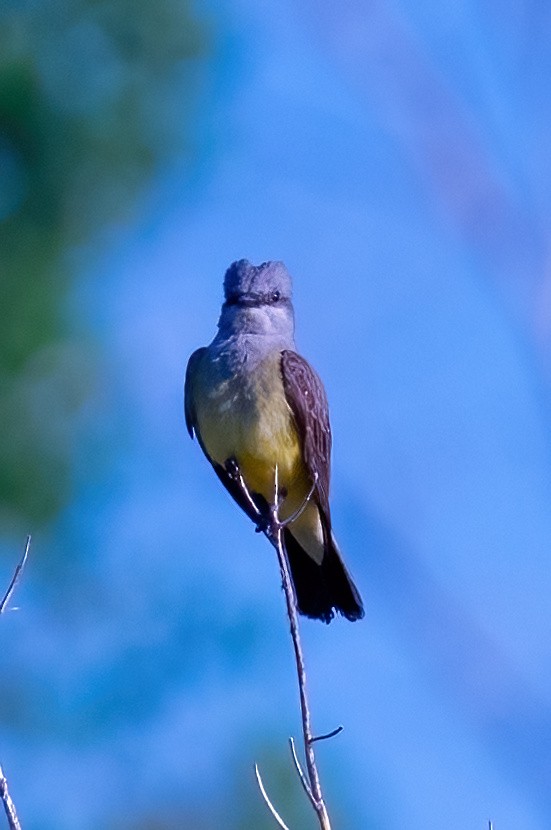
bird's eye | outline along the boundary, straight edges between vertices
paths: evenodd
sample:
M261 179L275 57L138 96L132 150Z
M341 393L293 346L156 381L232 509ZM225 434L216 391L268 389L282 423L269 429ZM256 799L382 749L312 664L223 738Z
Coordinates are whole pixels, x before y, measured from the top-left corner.
M227 298L225 302L226 306L228 306L237 305L239 301L239 297L235 292L234 294L230 294Z
M271 293L271 298L270 298L272 303L276 303L280 300L280 296L281 296L279 291L275 291Z

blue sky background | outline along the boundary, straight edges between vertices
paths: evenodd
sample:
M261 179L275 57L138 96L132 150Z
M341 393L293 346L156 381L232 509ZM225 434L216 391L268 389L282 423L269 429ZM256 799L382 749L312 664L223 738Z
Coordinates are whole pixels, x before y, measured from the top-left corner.
M342 722L346 731L317 750L328 803L337 827L412 830L484 828L491 817L497 830L543 830L551 825L551 570L551 479L549 370L550 66L551 17L544 4L374 2L253 4L250 0L232 0L218 20L218 46L204 76L204 103L197 115L198 165L170 167L146 197L140 222L110 229L101 246L71 252L83 274L67 311L101 343L102 368L96 401L82 416L74 461L75 501L34 545L53 551L49 577L37 579L32 560L16 598L22 610L3 619L3 663L18 676L24 715L2 734L2 758L28 830L147 827L137 819L158 803L167 827L184 826L173 814L219 810L239 819L241 802L255 799L252 762L266 755L268 789L271 771L287 764L287 736L299 733L297 697L282 594L273 553L237 510L184 430L182 392L187 357L215 334L224 270L233 259L284 259L294 278L298 346L327 383L334 432L333 493L335 531L364 597L367 617L360 624L303 622L315 730L325 732ZM241 826L270 827L259 798L256 817ZM7 583L12 564L4 557L1 570Z

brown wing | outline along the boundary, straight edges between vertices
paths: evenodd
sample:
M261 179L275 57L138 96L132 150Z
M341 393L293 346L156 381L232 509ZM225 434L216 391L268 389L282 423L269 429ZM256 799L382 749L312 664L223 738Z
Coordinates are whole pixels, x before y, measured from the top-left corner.
M327 397L321 380L306 360L293 351L283 350L281 358L281 370L286 398L294 417L302 444L304 462L313 481L317 475L317 491L320 506L328 522L330 514L329 505L330 459L332 442Z
M192 438L197 425L195 409L192 392L192 382L193 374L196 370L199 361L206 350L206 346L196 350L189 359L186 372L184 391L185 418L187 430Z

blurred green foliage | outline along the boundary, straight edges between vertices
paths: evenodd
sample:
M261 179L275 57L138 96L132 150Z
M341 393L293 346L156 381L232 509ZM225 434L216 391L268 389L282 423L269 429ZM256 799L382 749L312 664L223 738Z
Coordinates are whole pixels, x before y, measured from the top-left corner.
M117 817L108 822L109 830L200 830L253 830L273 830L275 823L257 785L251 757L228 759L227 774L229 789L218 792L218 798L212 798L193 810L188 807L175 808L168 810L159 807L153 797L150 812L146 815ZM264 785L274 806L290 828L314 828L317 824L316 816L301 786L290 755L285 752L285 741L282 746L275 743L261 745L255 755L259 762ZM342 811L331 804L331 816L337 827L345 824Z
M127 218L154 172L173 155L187 153L191 160L193 114L198 95L200 72L210 41L207 28L185 0L40 0L5 0L0 11L0 531L27 529L54 516L70 496L71 466L77 416L93 390L93 356L76 320L68 320L68 293L74 277L67 254L74 245L89 244L108 222Z

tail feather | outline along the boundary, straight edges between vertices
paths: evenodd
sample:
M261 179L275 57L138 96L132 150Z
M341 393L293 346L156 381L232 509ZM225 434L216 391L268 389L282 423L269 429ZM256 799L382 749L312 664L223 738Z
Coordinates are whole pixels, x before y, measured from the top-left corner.
M334 616L334 610L350 621L361 619L364 615L363 605L358 591L346 569L332 536L330 536L321 565L316 563L305 551L289 530L285 529L284 539L296 595L299 613L329 623Z

